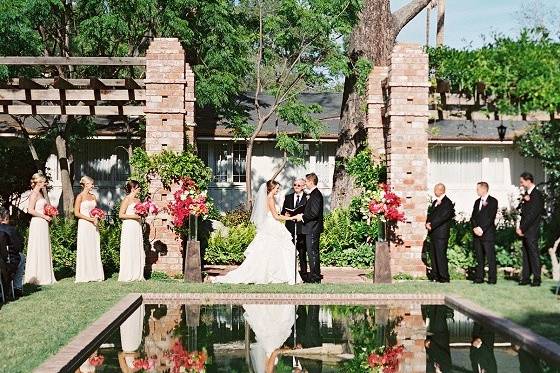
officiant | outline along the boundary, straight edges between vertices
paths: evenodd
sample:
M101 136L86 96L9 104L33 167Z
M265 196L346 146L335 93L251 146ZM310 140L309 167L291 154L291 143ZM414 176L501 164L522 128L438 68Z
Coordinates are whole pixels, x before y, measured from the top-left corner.
M296 241L296 248L298 253L300 269L300 275L305 282L308 276L307 269L307 261L305 241L305 235L302 234L302 222L286 221L285 225L288 230ZM281 214L287 216L294 216L293 211L300 207L305 206L307 199L304 191L305 185L305 179L296 179L293 184L293 193L287 194L285 197L282 209ZM297 225L297 238L295 237L296 231L296 223Z

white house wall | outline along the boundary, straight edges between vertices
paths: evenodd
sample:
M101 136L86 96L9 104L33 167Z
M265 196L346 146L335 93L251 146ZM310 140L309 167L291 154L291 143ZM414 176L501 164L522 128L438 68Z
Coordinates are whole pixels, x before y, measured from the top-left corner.
M481 181L489 181L491 194L498 198L500 207L513 207L518 194L518 178L522 171L533 172L538 183L544 181L544 173L542 167L534 160L521 157L512 145L463 144L430 144L429 157L428 178L430 187L439 182L446 183L448 196L455 202L457 211L469 217L476 194L476 182ZM124 195L123 186L128 176L128 160L123 148L121 140L89 140L76 156L75 169L76 174L75 193L79 192L78 180L84 173L96 179L98 197L102 208L110 209ZM296 166L288 165L277 179L282 185L278 202L283 203L283 196L290 192L293 179L314 171L319 177L319 188L325 196L326 208L329 209L335 160L336 142L322 142L319 147L312 144L308 147L304 165ZM253 191L257 190L260 184L269 178L281 161L281 155L272 142L263 142L256 143L253 159ZM214 199L218 208L223 211L234 209L246 200L245 182L221 182L210 184L209 193ZM61 191L60 177L55 155L46 162L52 177L51 201L56 204L60 197ZM219 142L206 141L200 149L212 153L213 144ZM200 153L202 157L211 161L213 156Z

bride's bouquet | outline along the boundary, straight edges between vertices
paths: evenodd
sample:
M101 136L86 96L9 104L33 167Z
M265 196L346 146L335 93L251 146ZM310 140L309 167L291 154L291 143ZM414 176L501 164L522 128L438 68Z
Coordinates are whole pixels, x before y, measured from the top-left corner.
M56 217L59 213L57 208L49 204L47 204L44 208L44 214L52 218Z
M147 217L149 215L157 215L159 211L158 207L148 198L146 201L137 203L134 207L135 214L143 218Z
M97 208L92 209L90 213L90 216L94 218L98 218L100 220L104 220L106 216L106 214L102 209L95 207Z

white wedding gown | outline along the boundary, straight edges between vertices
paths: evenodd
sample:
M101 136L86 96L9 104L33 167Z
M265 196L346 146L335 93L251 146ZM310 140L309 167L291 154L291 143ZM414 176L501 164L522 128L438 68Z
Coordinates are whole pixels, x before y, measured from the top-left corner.
M296 251L291 235L282 223L274 218L266 203L266 187L264 183L259 190L251 220L257 227L256 235L244 253L245 259L239 267L223 276L219 276L213 279L213 283L246 284L286 283L291 284L303 282L297 270Z

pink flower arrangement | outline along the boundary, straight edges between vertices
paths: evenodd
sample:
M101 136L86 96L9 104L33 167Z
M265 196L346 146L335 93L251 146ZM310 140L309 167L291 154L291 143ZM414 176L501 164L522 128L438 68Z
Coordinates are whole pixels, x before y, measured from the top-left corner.
M206 373L206 364L208 357L205 351L194 351L190 352L184 349L183 345L177 341L172 347L169 354L173 363L171 372L174 373L184 372L191 373Z
M396 346L385 348L382 353L378 353L372 352L368 357L368 365L373 371L387 373L394 373L398 371L399 361L404 351L404 345L399 345L401 346Z
M188 217L191 215L196 216L207 215L209 211L206 192L201 192L195 182L189 178L184 178L181 182L181 188L175 192L173 201L169 203L168 208L173 218L173 223L176 228L181 228L187 224Z
M399 210L402 205L400 197L394 193L390 191L390 185L383 184L381 192L373 196L368 205L369 214L379 217L382 221L391 222L405 221L405 214Z
M133 367L134 371L138 371L143 370L147 371L151 370L155 367L155 363L154 359L144 358L138 358L133 361Z
M96 355L89 358L89 364L92 366L96 367L100 367L104 362L104 356L102 355Z
M137 215L141 217L145 217L149 215L157 215L159 211L158 207L148 198L146 201L137 203L134 207L134 210Z
M58 216L59 213L57 208L49 204L47 204L44 208L44 213L45 215L53 218L57 216Z
M90 211L90 216L98 219L101 220L105 219L106 215L106 213L101 209L96 207Z

